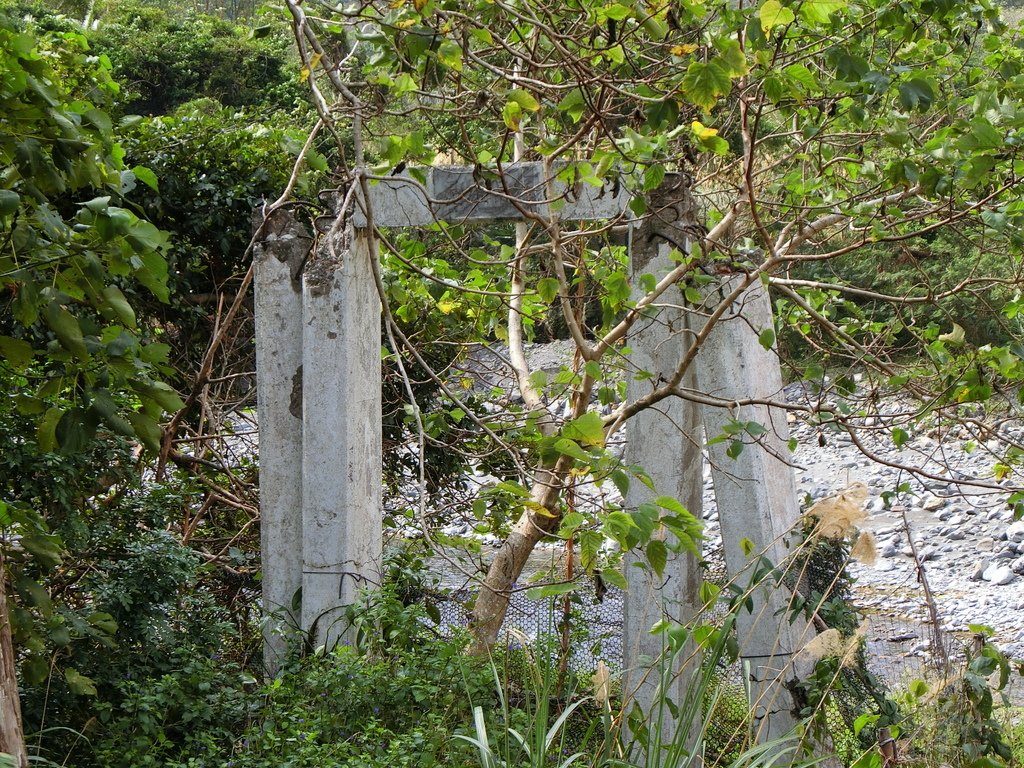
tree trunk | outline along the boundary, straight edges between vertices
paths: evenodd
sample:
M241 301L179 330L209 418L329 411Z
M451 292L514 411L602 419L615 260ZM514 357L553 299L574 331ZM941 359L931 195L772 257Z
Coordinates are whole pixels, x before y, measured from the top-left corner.
M507 612L512 586L520 576L530 554L536 545L544 536L557 529L560 520L557 505L562 489L562 479L569 462L563 456L553 469L538 471L531 492L531 502L547 510L549 514L541 514L534 505L524 510L493 559L476 600L471 619L471 628L474 638L471 652L477 654L486 653L495 643Z
M6 572L4 568L2 550L0 550L0 754L6 753L14 758L17 768L28 768L28 758L23 735L21 715L11 628L5 592Z

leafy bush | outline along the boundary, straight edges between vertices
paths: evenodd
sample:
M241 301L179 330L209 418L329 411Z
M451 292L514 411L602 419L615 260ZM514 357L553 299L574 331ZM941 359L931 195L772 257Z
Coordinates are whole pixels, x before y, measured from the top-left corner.
M130 2L117 4L102 20L91 40L97 50L107 55L113 64L115 77L124 84L123 108L126 112L153 115L167 115L180 105L201 97L210 97L229 107L257 106L271 110L291 110L305 101L305 92L298 81L298 65L290 51L291 40L283 34L255 38L249 29L198 12L172 13L143 3Z

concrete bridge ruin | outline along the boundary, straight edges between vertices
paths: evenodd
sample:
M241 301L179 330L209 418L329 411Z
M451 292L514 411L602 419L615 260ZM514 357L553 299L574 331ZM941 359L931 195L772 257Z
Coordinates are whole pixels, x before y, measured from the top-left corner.
M272 215L256 253L257 376L260 434L260 469L264 608L269 617L265 659L272 671L284 650L283 627L299 627L319 644L334 645L342 636L344 607L355 602L360 586L380 583L381 539L381 319L373 272L372 222L377 227L422 227L441 221L482 225L537 216L565 221L627 221L627 193L611 186L573 189L557 182L553 198L540 163L507 165L501 182L489 188L471 168L425 168L425 184L406 174L370 185L369 201L357 196L354 208L314 244L305 230L282 211ZM788 537L800 515L791 468L785 463L787 430L784 416L761 405L722 407L723 403L770 399L782 390L781 371L775 352L762 346L758 336L774 322L764 286L742 274L721 275L703 290L704 306L689 306L676 286L629 333L632 365L653 375L628 382L629 400L645 396L659 377L670 375L699 336L701 346L680 387L692 397L671 397L631 419L630 432L645 439L628 441L625 462L644 467L661 495L673 496L700 517L702 450L710 456L729 573L745 584L755 567L751 551L778 565L788 559ZM740 655L749 673L752 714L761 740L777 738L793 726L792 700L784 685L793 675L791 657L802 643L805 624L790 622L790 592L766 580L751 593L750 610L738 616ZM686 553L672 554L661 578L641 569L631 569L624 613L624 692L649 709L657 685L647 666L662 653L662 639L647 630L665 617L685 622L700 611L698 562ZM674 268L670 243L686 243L685 222L676 216L684 189L672 176L651 198L648 215L630 224L632 272L661 278ZM736 420L761 424L765 429L734 459L727 456L728 444L706 442ZM633 482L625 503L632 508L651 498L647 487ZM672 680L674 698L682 696L690 680L684 668ZM710 314L718 313L713 327L705 328Z

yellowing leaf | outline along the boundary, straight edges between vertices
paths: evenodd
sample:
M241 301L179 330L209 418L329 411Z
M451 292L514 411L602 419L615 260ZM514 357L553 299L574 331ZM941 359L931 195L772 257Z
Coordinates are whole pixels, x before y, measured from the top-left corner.
M707 127L698 121L693 121L691 128L696 137L700 140L705 140L718 135L718 129Z
M698 46L694 44L682 44L671 47L670 51L672 55L679 57L687 56L697 50Z
M417 12L422 12L426 6L429 0L414 0L414 7Z
M451 313L458 306L457 303L445 300L443 300L438 302L437 307L443 314L447 315Z
M308 66L305 65L301 68L299 78L302 83L306 82L319 63L322 55L316 52L310 59Z

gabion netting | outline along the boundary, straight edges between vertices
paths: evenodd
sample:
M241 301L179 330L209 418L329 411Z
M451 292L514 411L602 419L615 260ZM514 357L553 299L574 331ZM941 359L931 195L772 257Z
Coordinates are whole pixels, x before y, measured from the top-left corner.
M528 642L534 659L540 653L553 669L566 669L580 686L587 687L600 661L614 674L623 672L623 591L606 585L599 593L589 581L568 595L532 600L524 589L512 592L502 638L507 647L514 649ZM875 712L876 702L888 694L886 687L870 672L867 655L862 652L855 665L837 671L835 682L820 715L840 757L849 764L862 752L853 736L854 721L865 712ZM712 688L718 692L708 723L705 741L705 759L710 764L727 764L749 745L750 720L741 664L718 665ZM839 577L846 554L824 552L808 558L801 568L802 580L801 591L831 591L830 599L850 600L849 584ZM440 613L440 630L445 633L468 626L469 614L466 604L472 595L468 589L434 594L431 598ZM706 580L723 587L728 578L721 549L705 554L702 566ZM710 620L723 620L728 609L724 605L711 612Z

